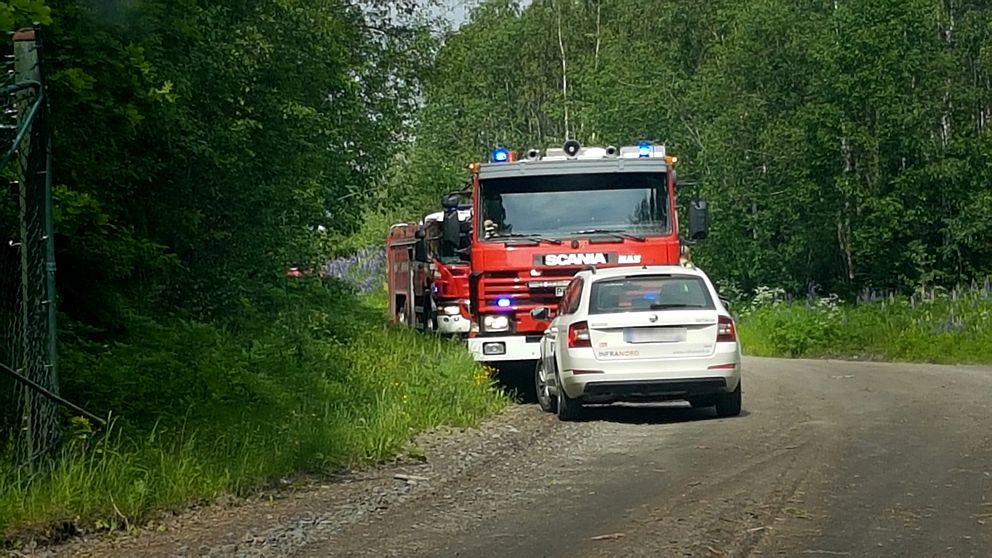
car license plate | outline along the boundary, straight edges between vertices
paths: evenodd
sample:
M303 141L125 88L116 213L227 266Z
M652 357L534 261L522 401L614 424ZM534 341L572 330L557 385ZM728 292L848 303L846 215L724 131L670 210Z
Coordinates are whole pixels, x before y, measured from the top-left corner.
M559 286L555 288L555 296L557 297L561 297L565 294L564 293L566 287L562 286Z
M662 327L642 327L638 328L624 328L624 341L627 343L669 343L682 342L686 341L687 331L685 328Z

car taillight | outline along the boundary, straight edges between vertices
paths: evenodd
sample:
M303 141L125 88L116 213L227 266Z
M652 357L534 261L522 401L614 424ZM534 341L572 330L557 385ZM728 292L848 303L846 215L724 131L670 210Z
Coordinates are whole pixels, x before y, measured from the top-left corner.
M591 347L591 341L587 322L583 321L570 324L568 332L568 347L572 348Z
M736 342L737 339L736 334L736 329L733 319L727 316L719 316L718 323L718 331L717 342Z

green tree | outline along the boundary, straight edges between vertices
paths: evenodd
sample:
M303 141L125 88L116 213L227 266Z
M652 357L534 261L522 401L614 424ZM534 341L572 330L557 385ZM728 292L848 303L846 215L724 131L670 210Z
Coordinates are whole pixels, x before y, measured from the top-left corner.
M521 149L558 144L567 134L586 143L632 143L644 138L664 142L680 159L680 173L698 178L715 211L711 238L697 250L698 261L717 276L748 288L771 283L797 292L813 287L849 292L868 287L907 289L926 283L953 283L991 272L989 220L976 217L989 209L988 173L991 9L978 2L890 1L867 3L810 0L792 4L769 0L700 3L682 0L536 1L523 8L512 2L493 0L478 7L470 23L446 39L426 89L427 101L414 147L398 166L404 190L392 197L416 207L464 179L463 163L486 156L488 148L500 143Z
M237 315L282 278L289 263L316 261L322 250L314 231L318 225L338 233L353 232L371 195L373 181L384 168L395 143L406 138L421 60L431 46L428 26L418 21L400 25L345 0L224 2L143 0L115 3L53 0L51 85L56 129L56 169L64 221L60 223L60 277L66 312L81 319L112 323L122 305L177 309L203 315Z

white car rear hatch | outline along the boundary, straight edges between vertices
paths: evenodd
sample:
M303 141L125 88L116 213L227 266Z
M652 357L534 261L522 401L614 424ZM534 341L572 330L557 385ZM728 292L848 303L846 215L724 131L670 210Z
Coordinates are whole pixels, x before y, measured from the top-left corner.
M641 275L603 279L595 282L591 287L588 316L589 340L597 360L675 359L710 356L715 352L719 329L719 314L704 279L694 275Z

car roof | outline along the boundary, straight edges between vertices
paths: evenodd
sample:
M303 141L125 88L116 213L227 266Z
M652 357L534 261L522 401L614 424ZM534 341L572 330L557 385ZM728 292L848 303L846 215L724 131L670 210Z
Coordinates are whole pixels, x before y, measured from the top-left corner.
M697 268L691 268L678 265L658 265L654 266L625 266L597 269L593 272L592 270L583 270L578 275L590 281L620 277L660 275L685 275L706 278L705 273Z

